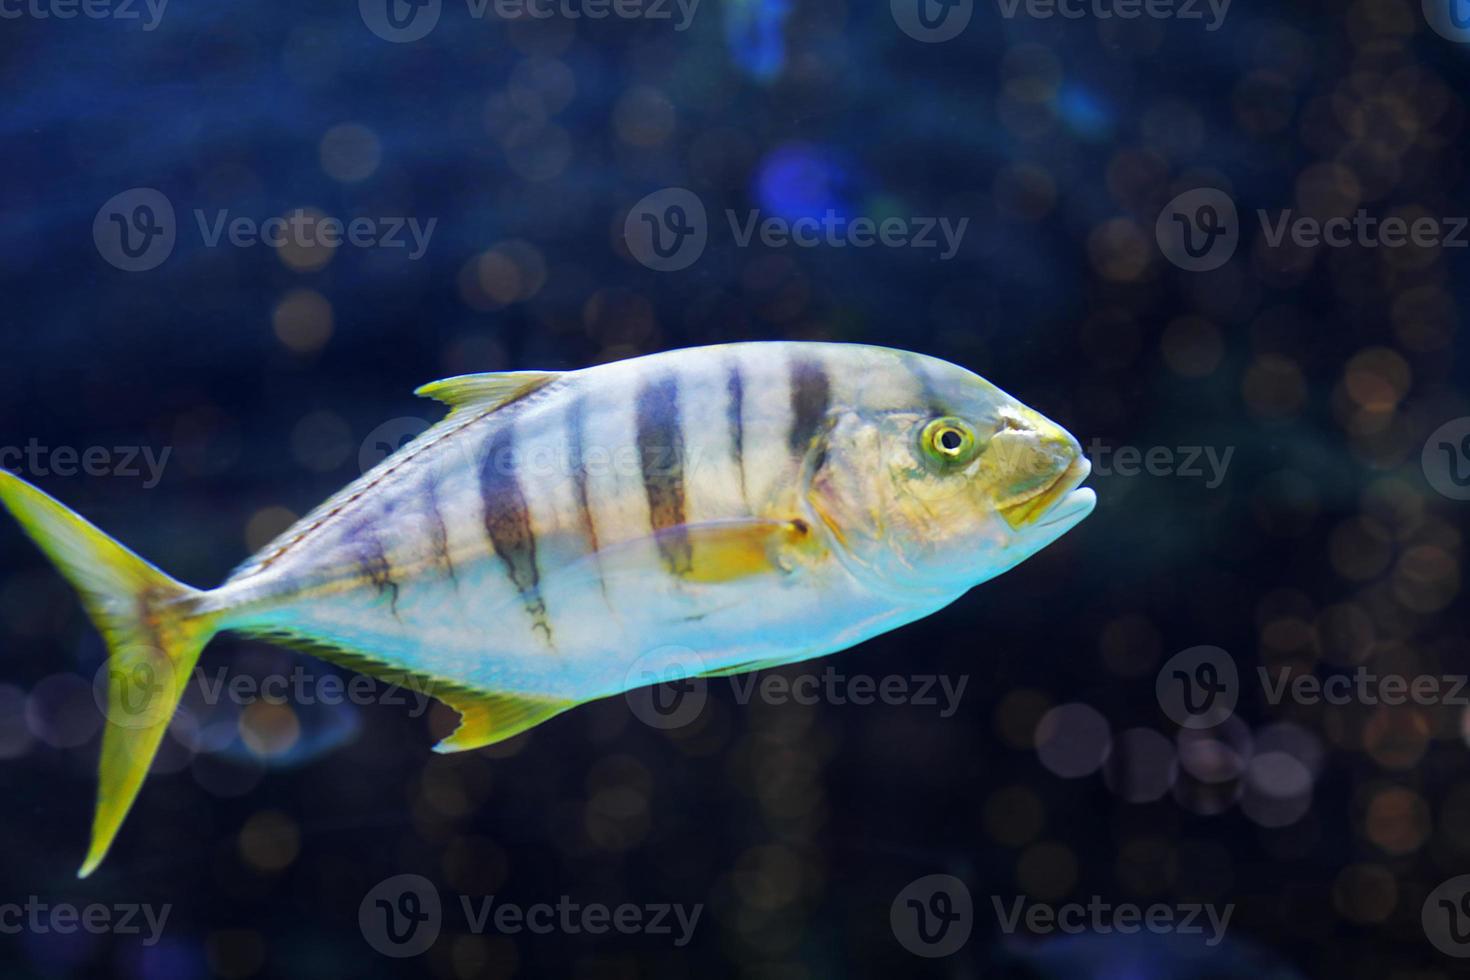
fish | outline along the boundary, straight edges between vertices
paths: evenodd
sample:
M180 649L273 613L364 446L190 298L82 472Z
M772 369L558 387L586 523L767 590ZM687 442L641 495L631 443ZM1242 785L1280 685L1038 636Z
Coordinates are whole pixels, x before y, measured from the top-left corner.
M436 380L415 392L447 406L445 417L280 534L212 591L178 583L23 478L0 469L0 502L73 586L108 647L106 712L91 840L78 877L91 875L110 850L206 644L220 632L270 640L370 675L411 680L461 716L436 752L470 751L510 738L584 703L674 678L727 676L828 655L933 613L1057 540L1094 510L1089 461L1071 433L966 368L927 355L867 345L823 342L749 342L669 351L572 370L496 372Z

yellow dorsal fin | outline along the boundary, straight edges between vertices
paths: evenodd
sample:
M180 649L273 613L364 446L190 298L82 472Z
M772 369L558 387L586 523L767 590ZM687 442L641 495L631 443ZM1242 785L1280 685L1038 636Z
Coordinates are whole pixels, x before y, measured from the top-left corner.
M523 371L519 372L499 372L464 375L435 381L424 385L414 391L417 396L435 399L448 406L452 414L466 410L492 410L524 397L562 376L559 372Z
M452 693L435 691L435 695L462 716L459 725L453 733L435 746L433 751L445 753L473 750L511 738L575 706L575 702L554 700L513 694L497 694L457 691Z

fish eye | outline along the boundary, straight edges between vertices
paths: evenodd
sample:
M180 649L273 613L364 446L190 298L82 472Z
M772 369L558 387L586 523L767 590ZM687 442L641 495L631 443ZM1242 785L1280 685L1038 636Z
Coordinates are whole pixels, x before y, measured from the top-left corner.
M969 462L983 450L984 446L971 425L961 419L947 416L934 419L927 423L921 433L920 441L925 457L944 466L963 465Z

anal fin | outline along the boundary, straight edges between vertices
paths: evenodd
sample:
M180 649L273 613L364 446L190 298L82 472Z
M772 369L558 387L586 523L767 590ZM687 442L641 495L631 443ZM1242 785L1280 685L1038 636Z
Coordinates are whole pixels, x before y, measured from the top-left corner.
M460 724L452 734L434 746L434 752L447 753L473 750L500 742L522 733L575 706L576 702L555 700L510 694L494 694L458 690L451 692L435 692L437 697L461 715Z
M575 706L578 702L536 696L484 691L415 670L396 667L373 655L322 639L276 629L242 631L257 638L283 646L371 676L381 681L428 695L450 707L462 716L454 732L433 747L435 752L448 753L477 749L509 739Z

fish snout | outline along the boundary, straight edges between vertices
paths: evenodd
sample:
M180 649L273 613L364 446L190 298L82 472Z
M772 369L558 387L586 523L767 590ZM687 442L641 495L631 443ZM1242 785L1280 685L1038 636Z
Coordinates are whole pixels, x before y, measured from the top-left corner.
M1018 529L1034 522L1084 481L1090 473L1091 465L1078 441L1070 432L1038 413L1026 409L1011 425L1011 430L1000 434L1014 439L1013 457L1016 461L1015 471L1005 488L998 509L1012 527Z

